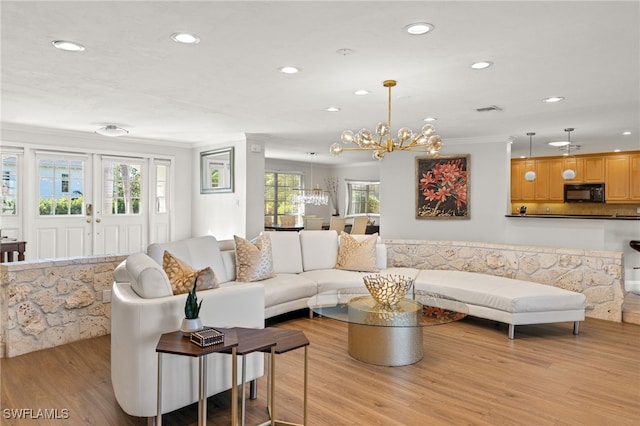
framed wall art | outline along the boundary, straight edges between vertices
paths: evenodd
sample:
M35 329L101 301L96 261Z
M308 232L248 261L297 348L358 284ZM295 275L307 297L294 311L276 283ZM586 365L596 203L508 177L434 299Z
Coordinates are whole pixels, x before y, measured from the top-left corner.
M225 193L234 192L234 147L213 150L200 153L200 169L201 193Z
M470 155L465 155L430 157L416 157L416 219L469 219L469 179Z

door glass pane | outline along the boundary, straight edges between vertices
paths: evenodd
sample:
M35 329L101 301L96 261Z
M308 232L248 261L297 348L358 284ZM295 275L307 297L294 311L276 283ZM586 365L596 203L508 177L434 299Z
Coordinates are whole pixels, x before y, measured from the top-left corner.
M167 170L167 166L162 164L156 164L156 204L155 202L156 209L156 213L166 213L167 211Z
M84 175L84 161L78 160L74 160L58 159L54 161L49 159L41 159L38 161L39 179L39 185L38 189L39 197L39 214L44 216L47 215L79 215L83 214Z
M17 176L17 155L2 155L2 164L1 168L2 176L2 215L17 215L17 183L18 185Z
M103 165L104 192L103 196L104 202L103 214L110 215L123 215L140 214L141 186L141 165L127 162L120 162L113 160L104 160Z

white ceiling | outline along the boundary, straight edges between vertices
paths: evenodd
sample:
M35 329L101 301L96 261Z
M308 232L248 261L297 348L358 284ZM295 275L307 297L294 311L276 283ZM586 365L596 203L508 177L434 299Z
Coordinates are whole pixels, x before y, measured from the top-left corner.
M5 127L29 126L87 132L112 123L130 130L129 138L184 143L194 146L219 143L248 134L265 141L267 157L306 160L310 151L318 152L317 162L369 160L370 153L345 153L340 157L329 156L328 147L339 140L342 129L372 128L387 117L387 93L381 81L394 78L399 84L393 91L392 130L405 126L419 131L425 116L437 116L436 128L446 144L461 141L484 142L514 138L513 157L529 153L528 131L533 131L533 156L560 154L556 148L545 147L549 140L567 140L566 127L575 127L570 139L581 146L581 153L640 149L640 3L636 1L533 1L293 2L271 1L195 2L85 1L1 1L2 36L2 122ZM420 21L434 24L435 30L424 36L410 36L403 30L407 24ZM73 40L87 47L83 53L69 53L52 48L51 40ZM175 31L195 32L202 39L198 45L180 45L169 38ZM494 61L493 67L480 71L469 68L477 60ZM287 76L277 70L284 65L299 66L301 73ZM541 99L557 95L567 98L562 102L547 105ZM476 108L498 105L503 111L479 113ZM369 89L369 96L353 96L355 89ZM335 53L341 47L355 51L346 56ZM335 114L323 110L331 105L342 108Z

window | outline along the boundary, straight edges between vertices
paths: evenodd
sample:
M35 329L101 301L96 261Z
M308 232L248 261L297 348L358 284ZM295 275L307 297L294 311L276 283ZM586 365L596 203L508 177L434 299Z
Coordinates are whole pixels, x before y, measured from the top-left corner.
M55 159L51 158L43 158L38 161L39 179L39 214L42 216L50 216L79 215L83 214L84 174L84 160Z
M104 187L105 188L104 199L103 214L119 215L132 214L140 214L141 184L141 165L136 163L117 160L104 160L103 165Z
M265 172L265 223L281 224L281 216L293 215L297 216L303 214L303 206L292 202L292 195L293 189L302 188L303 174L297 173Z
M17 163L18 158L17 155L11 154L6 155L2 155L2 163L1 167L2 175L2 215L17 215Z
M156 200L155 205L156 213L160 214L167 213L167 199L168 177L168 164L156 163L155 167L156 169Z
M346 203L347 207L346 216L354 216L379 215L379 182L365 181L346 181Z

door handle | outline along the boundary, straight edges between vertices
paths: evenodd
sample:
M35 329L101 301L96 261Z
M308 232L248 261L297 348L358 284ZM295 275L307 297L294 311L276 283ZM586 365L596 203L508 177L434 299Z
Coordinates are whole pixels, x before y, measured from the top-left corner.
M91 223L91 219L87 219L86 222L87 223Z
M86 206L86 214L87 216L91 216L92 214L92 204L88 203Z
M95 223L100 223L101 221L100 217L99 219L98 217L95 221L97 222Z

